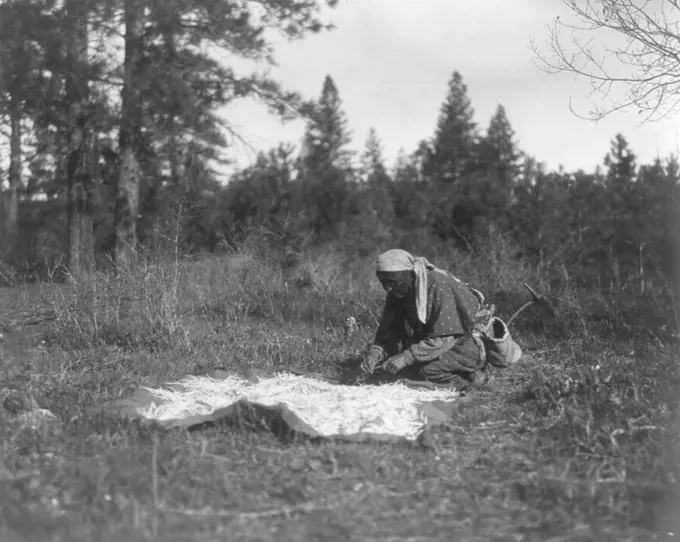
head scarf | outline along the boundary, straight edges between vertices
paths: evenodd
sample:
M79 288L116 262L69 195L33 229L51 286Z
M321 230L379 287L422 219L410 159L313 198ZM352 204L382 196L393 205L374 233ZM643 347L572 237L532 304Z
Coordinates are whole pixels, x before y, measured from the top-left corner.
M416 305L418 318L422 323L426 323L427 311L427 270L434 270L442 271L438 269L424 257L415 257L405 250L397 249L393 249L385 252L378 256L377 263L377 272L386 272L413 271L415 275Z

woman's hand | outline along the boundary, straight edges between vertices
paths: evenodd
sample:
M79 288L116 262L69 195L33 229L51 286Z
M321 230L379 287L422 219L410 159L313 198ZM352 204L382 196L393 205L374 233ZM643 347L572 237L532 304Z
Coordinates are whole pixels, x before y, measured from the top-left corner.
M382 368L387 372L394 374L400 371L406 367L411 365L414 363L415 359L413 355L409 350L405 350L405 351L401 353L391 357L387 359Z
M377 348L369 348L363 355L363 360L360 366L361 371L366 374L373 374L376 368L381 362L383 358L383 355L381 350Z

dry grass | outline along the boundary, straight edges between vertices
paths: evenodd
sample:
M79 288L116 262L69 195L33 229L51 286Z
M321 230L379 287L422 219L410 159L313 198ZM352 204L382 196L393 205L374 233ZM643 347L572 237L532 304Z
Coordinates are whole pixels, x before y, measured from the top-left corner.
M116 279L103 275L72 290L53 286L1 292L7 314L43 303L56 312L54 322L8 332L0 347L0 537L2 541L280 540L643 541L673 539L680 535L677 517L680 441L678 414L678 359L673 350L639 343L606 343L591 334L555 342L532 338L529 359L512 370L497 372L491 386L479 390L460 407L450 423L431 432L417 444L357 444L304 441L283 443L270 433L227 425L194 431L163 432L103 414L88 415L88 407L125 395L139 385L153 386L205 368L224 367L237 372L295 367L333 374L368 340L380 309L380 290L371 280L370 261L352 265L336 256L311 257L292 273L245 256L139 267ZM358 335L346 342L341 321L351 314L361 323ZM36 407L50 409L59 422L25 415ZM529 351L529 336L519 339Z

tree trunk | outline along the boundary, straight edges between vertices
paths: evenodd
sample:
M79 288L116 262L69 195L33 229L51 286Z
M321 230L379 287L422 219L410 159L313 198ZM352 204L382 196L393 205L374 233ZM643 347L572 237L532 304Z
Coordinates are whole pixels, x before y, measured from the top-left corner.
M171 183L174 189L179 188L182 183L181 176L181 148L179 142L179 136L174 108L171 109L168 115L167 122L169 133L169 140L168 144L170 172ZM172 30L168 30L164 37L167 55L174 61L176 55L175 44L175 37Z
M11 254L15 249L17 238L18 216L18 192L21 181L22 167L21 124L21 116L20 101L16 93L12 93L10 100L10 161L8 173L9 188L6 196L5 217L3 241L2 252L5 254Z
M640 241L638 248L638 266L639 288L639 292L642 296L645 292L646 288L645 278L644 259L644 243Z
M169 115L168 121L170 133L168 146L169 152L170 174L171 183L174 189L179 188L182 183L181 181L180 168L180 148L177 142L178 140L178 135L176 134L175 119L173 115Z
M139 210L139 199L140 165L133 148L127 146L121 149L121 161L116 206L115 226L116 236L115 261L118 266L124 266L130 264L137 245L137 218Z
M122 110L120 132L120 169L118 181L115 220L116 245L115 250L115 261L117 266L129 265L137 246L137 223L139 211L139 198L141 171L138 155L141 141L141 110L138 93L138 69L142 52L140 39L143 8L143 4L138 0L125 0L125 39L124 84L122 94Z
M621 291L621 278L619 258L614 253L612 246L610 245L609 249L610 253L610 259L613 279L612 282L612 287L611 289L617 292Z
M89 126L89 89L85 71L88 61L87 3L83 0L68 0L67 11L71 22L68 53L67 93L69 106L68 120L69 124L67 172L68 200L68 226L69 244L68 267L72 279L82 279L91 274L94 268L94 228L92 190L93 182L92 173L93 151Z

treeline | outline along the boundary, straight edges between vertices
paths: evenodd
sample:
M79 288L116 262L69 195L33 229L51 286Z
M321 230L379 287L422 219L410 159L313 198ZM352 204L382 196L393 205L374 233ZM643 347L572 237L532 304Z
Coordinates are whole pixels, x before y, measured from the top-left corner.
M0 3L0 114L9 119L4 131L11 151L4 192L4 261L31 269L63 263L76 276L98 263L126 261L136 250L175 250L184 254L237 250L247 242L286 257L312 244L331 243L334 248L364 255L394 244L425 253L434 244L450 244L471 252L500 236L547 274L565 273L581 288L638 293L669 288L678 269L676 248L680 240L680 165L676 156L640 165L622 134L616 134L596 171L548 171L521 150L502 104L484 126L479 125L461 73L453 72L433 134L410 153L402 151L394 165L384 164L378 131L371 129L361 154L349 151L352 138L338 88L328 75L317 99L307 100L260 75L241 77L215 60L206 50L226 50L243 57L265 60L272 54L267 32L274 29L294 38L323 29L318 3L299 0L269 0L258 3L265 11L222 0L162 1L68 0L64 3L8 0ZM246 96L258 97L285 120L303 114L308 125L301 146L284 144L258 155L253 165L234 174L227 184L220 183L216 168L228 157L233 135L230 126L216 115L217 108Z
M346 150L350 139L337 88L329 75L326 79L299 153L285 146L260 154L255 164L238 174L219 194L218 224L206 213L193 231L209 237L216 235L235 246L254 228L263 228L280 238L305 237L306 232L360 253L397 243L425 252L431 244L452 243L462 250L473 251L499 236L518 248L519 254L547 272L567 272L578 287L643 293L654 284L672 284L680 235L680 165L676 156L640 165L623 135L615 135L601 165L592 172L546 171L539 162L520 150L504 107L500 104L483 130L478 124L461 74L453 72L433 135L409 155L402 151L393 167L385 167L378 133L372 129L358 157Z

